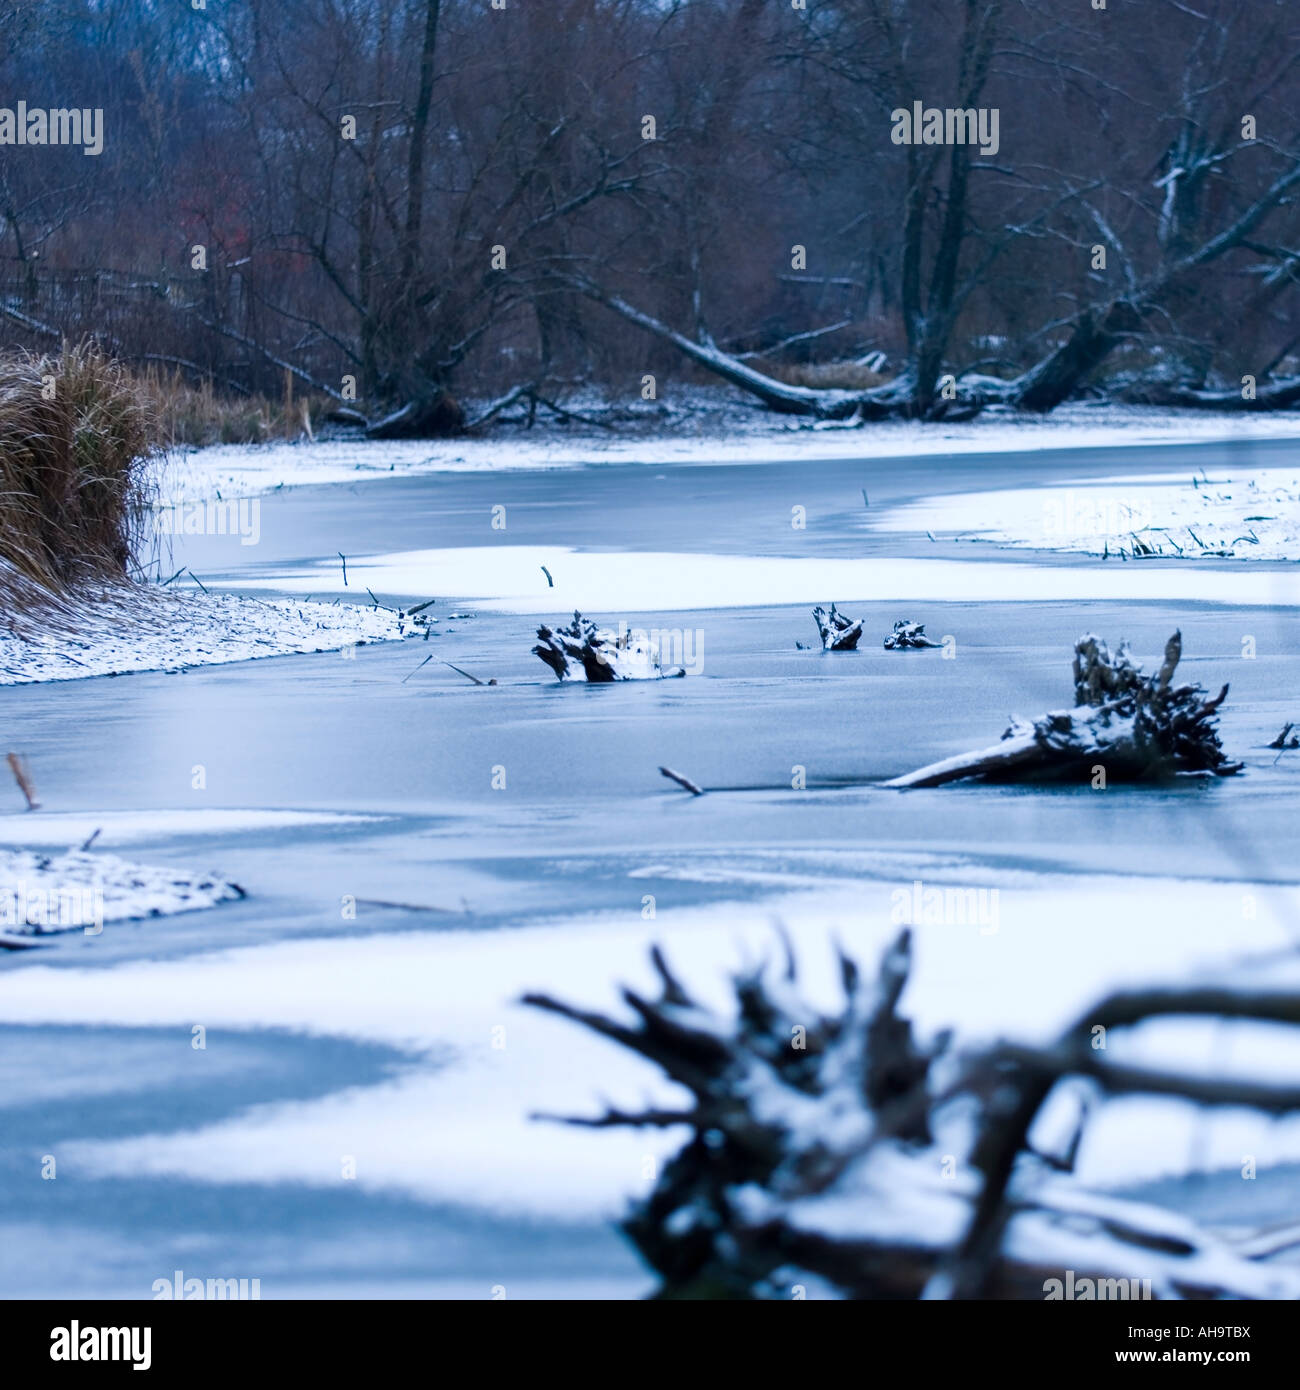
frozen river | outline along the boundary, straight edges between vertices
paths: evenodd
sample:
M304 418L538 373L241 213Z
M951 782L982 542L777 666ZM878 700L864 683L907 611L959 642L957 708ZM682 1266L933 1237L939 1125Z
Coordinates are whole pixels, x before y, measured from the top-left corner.
M227 537L177 538L176 557L211 586L336 597L380 574L382 603L436 598L433 636L320 656L0 690L0 718L35 770L45 808L103 823L102 845L145 861L217 869L249 891L245 902L0 958L0 1292L142 1296L171 1272L261 1279L263 1294L631 1295L648 1283L608 1220L662 1144L530 1122L531 1110L593 1111L604 1094L635 1102L654 1077L555 1020L531 1017L512 1002L527 987L606 1006L655 938L715 975L764 941L780 915L811 959L834 932L866 959L890 936L893 891L916 881L999 889L998 923L922 930L911 1006L922 1026L1043 1036L1114 981L1300 940L1296 759L1263 746L1300 710L1295 566L1067 560L872 528L873 513L927 494L1291 462L1296 445L1281 441L989 456L717 466L638 464L543 472L445 474L286 491L262 498L259 545ZM1008 717L1070 704L1069 653L1088 629L1154 663L1174 628L1183 630L1184 678L1231 687L1221 733L1246 776L1174 788L882 790L881 780L1000 736ZM698 572L709 602L592 607L593 617L692 633L700 669L683 681L562 689L529 650L539 612L562 619L568 569L600 575L599 552L631 552L624 591L675 594ZM1248 1218L1212 1178L1182 1188L1188 1204L1261 1225L1293 1214L1295 1132L1209 1134L1187 1116L1151 1125L1151 1152L1127 1164L1101 1134L1091 1157L1098 1180L1165 1181L1177 1169L1235 1164L1242 1143L1277 1146L1251 1191ZM862 652L823 656L808 609L816 598L866 618ZM555 609L539 562L527 602L486 586L493 570L554 551ZM883 652L879 640L900 617L955 640L955 655ZM213 810L364 812L368 819L267 826L208 816ZM917 601L878 595L884 566L916 562ZM490 548L457 590L449 553ZM694 800L658 776L665 763L709 789ZM745 606L743 585L766 583L762 604ZM824 572L843 587L807 594ZM498 684L474 686L443 661Z

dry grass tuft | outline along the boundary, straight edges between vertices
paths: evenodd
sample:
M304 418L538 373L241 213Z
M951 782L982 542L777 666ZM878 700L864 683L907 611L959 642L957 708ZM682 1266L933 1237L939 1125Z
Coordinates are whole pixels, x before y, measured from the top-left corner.
M138 377L139 386L148 399L157 424L158 439L165 447L260 443L271 440L312 437L314 424L328 414L334 403L319 393L300 394L290 386L280 400L264 395L240 395L233 392L217 392L209 379L193 385L180 370L162 371L153 366Z
M157 443L156 423L146 395L123 367L88 341L53 355L14 354L0 357L0 604L10 612L34 606L44 597L56 601L88 583L125 580L150 500L146 464Z
M891 379L891 375L876 371L862 362L839 362L791 364L768 364L761 367L765 373L786 384L816 389L865 390L882 384Z

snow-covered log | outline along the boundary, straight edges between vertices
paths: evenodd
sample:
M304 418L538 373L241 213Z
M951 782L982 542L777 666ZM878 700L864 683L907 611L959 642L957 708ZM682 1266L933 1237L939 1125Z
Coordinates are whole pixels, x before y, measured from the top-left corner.
M559 680L577 680L592 683L680 677L686 674L682 667L663 668L659 646L649 635L632 630L613 631L601 628L575 611L570 625L553 629L544 624L537 629L538 644L531 649L555 674Z
M817 625L824 651L848 651L856 649L862 633L862 619L853 620L838 612L833 602L828 613L819 605L811 612Z
M1073 665L1075 709L1049 712L1030 722L1015 717L998 744L931 764L884 784L900 788L931 787L974 776L995 780L1040 777L1092 777L1100 765L1108 778L1123 780L1159 779L1179 774L1212 773L1223 777L1240 771L1243 765L1226 758L1217 731L1217 712L1228 692L1227 684L1211 699L1199 684L1173 686L1172 679L1181 656L1181 633L1175 632L1166 646L1163 664L1155 675L1146 677L1123 643L1113 657L1103 641L1088 633L1076 645Z
M1237 1249L1169 1210L1090 1191L1071 1174L1072 1163L1050 1162L1030 1148L1027 1131L1058 1080L1084 1075L1108 1093L1179 1095L1199 1104L1256 1104L1273 1114L1300 1107L1300 1088L1127 1069L1090 1049L1080 1025L1043 1053L999 1047L955 1059L945 1033L924 1044L898 1009L912 963L909 933L905 930L885 953L875 981L864 986L854 961L840 953L844 1006L827 1016L801 997L791 948L778 978L767 963L734 978L734 1009L717 1012L694 999L656 947L651 958L661 986L658 999L623 989L628 1020L580 1009L543 994L529 994L524 1002L581 1023L654 1063L687 1095L684 1102L565 1120L589 1127L682 1128L685 1138L648 1195L635 1201L622 1227L661 1282L658 1297L781 1298L810 1276L855 1299L966 1296L1046 1298L1055 1281L1071 1280L1071 1296L1124 1297L1136 1271L1147 1286L1131 1297L1293 1298L1300 1294L1300 1268L1261 1263L1273 1246L1249 1241ZM1113 996L1083 1017L1118 1027L1179 1009L1206 1016L1214 1002L1191 990ZM1226 1013L1300 1022L1299 989L1262 1000L1221 990L1214 997ZM1094 1292L1102 1281L1126 1283L1125 1292Z
M942 643L933 640L925 636L924 624L903 620L894 623L892 632L883 639L883 647L888 650L898 650L942 647Z
M1227 389L1209 389L1188 385L1139 382L1123 393L1125 398L1144 404L1221 411L1254 411L1277 409L1294 409L1300 402L1300 378L1288 377L1260 384L1253 395L1244 395L1240 384Z

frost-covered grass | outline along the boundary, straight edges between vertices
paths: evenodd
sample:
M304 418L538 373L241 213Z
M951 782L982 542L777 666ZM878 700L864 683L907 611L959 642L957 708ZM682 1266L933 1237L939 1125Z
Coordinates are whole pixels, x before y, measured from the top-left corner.
M1121 559L1162 557L1174 559L1225 558L1284 561L1300 559L1300 467L1245 469L1234 466L1230 474L1220 469L1179 480L1166 477L1133 476L1071 482L1042 488L1025 488L930 497L872 516L871 529L892 532L930 532L939 537L983 542L1012 547L1110 556Z
M43 617L30 614L18 630L0 631L0 685L149 671L175 671L194 666L235 662L268 656L337 650L359 643L398 639L412 630L401 614L386 608L280 600L265 601L232 595L166 591L158 587L139 586L133 590L114 590L72 605L65 605Z

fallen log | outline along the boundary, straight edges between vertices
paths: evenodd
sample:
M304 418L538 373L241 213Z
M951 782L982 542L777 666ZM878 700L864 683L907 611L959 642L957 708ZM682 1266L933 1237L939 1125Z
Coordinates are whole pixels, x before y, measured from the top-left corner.
M1073 663L1075 709L1049 712L1030 722L1015 717L998 744L937 762L885 783L896 788L931 787L966 778L1007 779L1094 777L1099 766L1108 778L1123 780L1157 780L1181 774L1233 775L1244 766L1227 758L1218 737L1217 712L1228 692L1227 684L1211 699L1199 684L1175 686L1171 682L1181 656L1181 634L1177 631L1168 641L1160 671L1146 677L1123 643L1113 657L1103 641L1088 633L1076 645Z
M589 1127L683 1128L683 1145L661 1168L651 1192L635 1200L621 1227L660 1281L659 1298L783 1298L809 1274L850 1298L989 1297L1292 1298L1300 1294L1300 1268L1264 1264L1268 1242L1232 1246L1173 1211L1091 1190L1030 1146L1027 1132L1058 1081L1083 1076L1104 1093L1177 1095L1195 1104L1254 1105L1273 1115L1300 1108L1300 1087L1215 1079L1122 1065L1088 1047L1082 1026L1072 1027L1055 1048L1040 1050L994 1045L954 1058L946 1032L922 1043L899 1008L911 969L911 938L905 930L884 953L875 981L863 984L855 961L839 952L843 1007L828 1016L801 996L791 945L779 977L766 962L733 978L733 1006L717 1010L696 1000L656 947L650 957L660 984L657 999L624 988L626 1020L575 1007L544 994L527 994L523 1002L579 1023L656 1064L686 1099L630 1111L612 1107L591 1117L536 1117ZM1191 990L1111 997L1082 1018L1118 1024L1187 1009L1206 1018L1210 1003ZM1230 992L1218 1002L1224 1014L1298 1021L1300 991L1264 1000ZM1124 1292L1077 1292L1088 1282L1120 1280ZM1128 1291L1135 1270L1144 1289Z
M552 629L543 623L537 630L538 643L531 649L555 674L560 681L577 680L592 683L683 677L686 673L683 667L663 668L658 644L647 634L627 629L616 632L601 628L575 610L572 622L568 626Z
M862 633L863 619L852 620L838 612L833 602L828 613L819 605L812 610L824 651L850 651L856 649Z
M941 647L942 643L926 637L923 624L905 620L894 622L893 630L883 641L884 648L888 650L897 650Z

